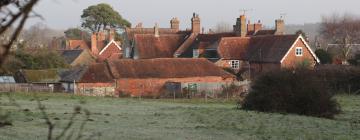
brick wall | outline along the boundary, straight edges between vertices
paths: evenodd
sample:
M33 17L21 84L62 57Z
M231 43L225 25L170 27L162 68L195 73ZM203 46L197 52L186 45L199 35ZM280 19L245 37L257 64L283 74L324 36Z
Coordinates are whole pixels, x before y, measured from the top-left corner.
M221 82L225 82L229 83L233 82L233 78L224 79L221 77L216 77L211 76L207 77L202 77L182 78L165 78L161 79L157 78L139 79L121 79L117 80L117 84L118 86L116 90L117 94L118 93L134 96L151 97L156 97L160 96L163 92L164 87L165 83L170 81L173 82L188 83L195 82L193 83L200 82L212 83Z
M103 58L101 59L106 59L110 57L111 57L112 54L117 54L122 53L122 50L118 50L120 49L113 43L111 44L110 45L108 48L107 47L105 51L101 53L99 57Z
M310 63L311 67L314 67L316 63L316 62L311 53L306 47L303 41L299 39L296 43L294 47L290 50L290 52L284 60L282 64L281 65L282 68L293 68L297 66L301 63L305 61L308 61ZM296 56L295 53L296 47L301 47L303 51L303 55L301 56Z

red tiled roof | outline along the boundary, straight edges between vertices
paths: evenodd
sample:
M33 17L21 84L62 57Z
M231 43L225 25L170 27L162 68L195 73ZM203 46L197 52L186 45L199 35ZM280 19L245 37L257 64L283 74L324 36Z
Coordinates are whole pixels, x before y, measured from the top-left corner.
M260 30L256 32L254 33L256 34L251 34L256 36L263 35L275 35L276 31L277 30Z
M133 40L135 35L138 34L154 34L155 32L154 28L129 28L125 29L127 36L129 40ZM165 34L174 34L178 33L178 30L169 28L159 28L159 33L160 35Z
M240 37L223 38L219 45L218 51L220 55L223 59L236 59L252 61L259 62L266 62L279 63L285 55L295 42L299 35L269 35L267 36Z
M181 45L174 53L174 54L176 57L179 56L183 53L192 45L195 40L197 36L197 34L193 33L191 33L187 38Z
M185 35L181 34L163 35L158 36L160 37L156 37L152 34L137 34L134 36L135 44L135 48L138 55L139 59L162 58L169 58L173 57L173 54L184 41Z
M107 67L106 63L99 63L91 65L86 69L86 71L82 76L80 80L76 82L85 83L110 83L114 82L111 74Z
M73 49L71 50L76 49L89 49L89 46L86 41L82 40L68 40L69 42L69 47L68 45L67 49Z
M219 44L218 51L219 54L221 58L226 59L245 59L246 55L247 48L249 47L250 39L249 37L224 37L226 38L222 38Z
M234 76L226 72L209 61L205 59L178 58L162 58L158 59L151 59L131 60L125 59L114 61L109 62L109 65L114 77L117 79L120 78L179 78L194 77L217 76L225 78L233 78Z

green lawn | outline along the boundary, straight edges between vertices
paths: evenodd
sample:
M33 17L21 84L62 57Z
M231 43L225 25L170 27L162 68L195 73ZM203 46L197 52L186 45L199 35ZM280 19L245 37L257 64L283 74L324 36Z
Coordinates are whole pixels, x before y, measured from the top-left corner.
M328 140L345 140L360 139L360 105L360 96L348 96L344 95L336 96L342 107L343 113L339 115L333 120L293 115L272 114L238 110L235 109L235 103L229 102L210 102L206 103L202 100L174 100L132 99L70 96L62 95L40 94L39 96L46 107L51 118L56 124L56 136L60 132L71 115L74 106L80 105L92 112L88 123L86 123L83 140L92 135L93 139L112 139L137 140L141 139L166 140L201 139L206 140L211 139L218 140L238 140L269 139L278 140L282 139L297 140L317 140L321 139ZM13 122L13 126L7 126L0 129L0 139L17 140L25 140L46 139L47 132L47 128L37 107L37 103L33 95L14 94L13 97L20 106L21 104L21 109L10 105L7 96L1 96L0 105L3 111L10 111ZM76 118L74 126L74 133L78 131L81 123L84 118L84 112Z

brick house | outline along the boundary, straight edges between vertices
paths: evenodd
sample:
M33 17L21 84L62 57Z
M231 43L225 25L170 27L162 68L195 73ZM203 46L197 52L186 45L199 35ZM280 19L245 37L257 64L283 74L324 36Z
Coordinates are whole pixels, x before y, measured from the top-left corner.
M161 58L206 58L221 67L226 68L231 68L237 72L242 71L246 64L252 63L251 67L257 71L268 70L275 68L290 68L305 62L312 66L320 62L302 36L298 35L285 35L285 23L283 19L279 19L275 20L275 29L264 29L261 21L254 23L247 22L246 16L242 15L237 19L232 32L218 33L205 33L201 30L200 17L195 13L191 20L191 30L180 31L177 27L175 31L172 27L175 27L172 22L175 18L171 20L171 28L160 28L156 26L152 29L139 26L136 28L128 29L127 32L132 44L126 47L131 53L130 58L138 59ZM180 23L176 18L176 25ZM141 32L141 30L146 30L146 32ZM274 63L280 63L275 65Z
M305 40L301 35L263 35L265 36L241 37L228 37L222 38L219 44L218 51L221 59L216 63L219 67L230 68L237 71L250 69L252 73L257 74L255 73L263 72L274 69L287 68L294 68L300 65L307 65L313 67L320 62L316 55L311 49Z
M218 90L222 85L226 85L235 82L235 77L229 73L226 72L209 61L205 59L176 58L161 58L159 59L150 59L132 60L126 59L114 61L109 62L109 67L117 83L116 82L117 87L116 90L119 94L135 96L139 96L156 97L161 96L165 91L165 85L168 83L180 83L182 88L186 87L192 84L208 84L206 90L210 91L213 90Z
M91 37L90 41L86 41L85 39L74 39L58 38L54 38L51 43L51 48L62 51L67 50L85 50L89 51L92 56L96 58L96 60L100 62L105 60L120 59L122 58L122 53L121 42L116 40L115 35L116 37L116 30L114 29L109 29L109 30L97 32L92 34ZM65 41L66 42L65 44L61 43Z
M91 36L91 50L92 54L98 58L98 61L102 61L112 59L118 59L122 58L123 51L122 50L120 41L115 41L115 36L116 34L114 29L110 29L112 30L109 30L108 34L106 34L103 32L93 33Z
M212 92L221 90L222 85L229 85L237 79L232 75L226 72L209 61L205 59L177 58L160 58L158 59L139 59L141 60L124 59L116 60L102 63L98 63L88 66L76 68L68 72L61 81L63 86L67 92L74 92L75 88L75 94L95 96L121 96L119 95L136 96L157 97L162 95L168 90L164 87L170 83L176 83L179 87L180 92L184 88L190 85L197 85L197 87L206 86L206 89L202 90L203 91L207 90L208 92Z
M219 61L218 53L216 52L220 39L224 37L250 36L273 35L279 35L284 34L284 21L280 19L275 21L276 25L275 30L264 30L261 22L259 21L253 24L246 22L246 17L243 15L238 18L234 27L234 31L225 33L204 33L204 29L201 26L201 20L198 14L194 13L191 19L191 29L183 30L183 31L179 29L180 21L176 18L170 19L170 28L160 28L156 25L152 28L143 28L141 23L134 28L127 28L125 32L126 36L124 47L125 51L124 54L126 58L142 59L157 58L193 58L204 57L213 62ZM150 56L148 53L150 50Z

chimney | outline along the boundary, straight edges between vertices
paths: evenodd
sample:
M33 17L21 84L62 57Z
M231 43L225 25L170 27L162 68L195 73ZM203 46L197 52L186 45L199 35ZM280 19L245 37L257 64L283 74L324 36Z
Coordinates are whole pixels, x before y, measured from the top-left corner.
M260 20L258 20L258 22L254 24L254 31L257 32L257 31L262 30L262 24Z
M246 17L245 15L241 15L240 18L237 18L236 25L234 25L234 32L235 32L237 36L244 37L247 35L247 30Z
M253 23L252 25L249 19L247 26L247 32L251 32L255 30L255 28L253 27L255 27Z
M200 25L201 27L200 23L200 19L198 14L193 13L193 16L191 20L192 26L192 30L191 28L192 33L196 33L197 34L201 32L201 28Z
M100 53L99 52L97 46L97 36L99 36L95 33L94 32L91 36L91 52L96 55Z
M157 23L156 22L154 29L154 33L155 37L159 37L160 36L159 32L159 28Z
M171 26L171 29L175 29L175 30L179 31L180 22L178 18L174 17L176 18L172 18L170 22Z
M134 27L137 28L143 28L143 23L139 22L141 23L139 23Z
M114 40L115 40L115 34L116 36L115 32L115 29L113 28L112 27L109 31L109 41Z
M275 34L277 35L281 35L285 34L285 24L283 19L279 19L275 20L275 30L276 30Z
M106 37L103 31L101 31L97 33L97 37L98 35L97 40L98 42L102 42L106 40Z

